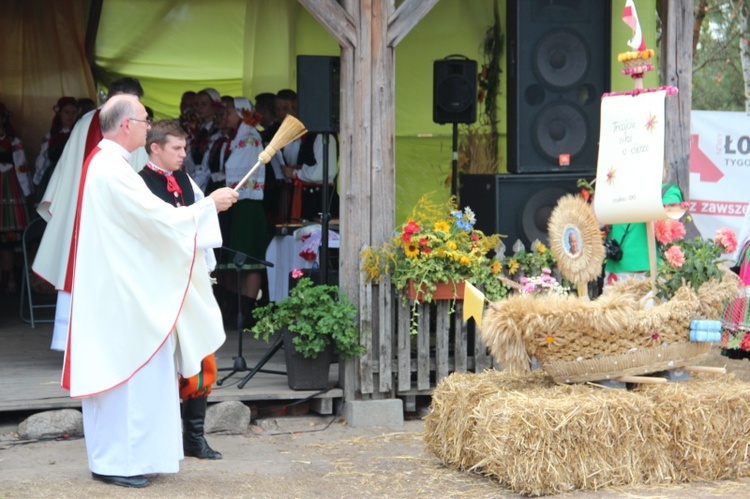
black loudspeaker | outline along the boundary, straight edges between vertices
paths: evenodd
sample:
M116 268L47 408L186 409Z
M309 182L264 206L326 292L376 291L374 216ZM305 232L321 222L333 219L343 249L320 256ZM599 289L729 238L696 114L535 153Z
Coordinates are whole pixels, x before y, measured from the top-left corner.
M603 0L507 0L508 62L508 170L515 173L566 171L591 172L596 170L600 117L600 97L610 89L611 2ZM560 155L569 155L569 165L560 159Z
M332 56L311 56L299 55L297 59L297 83L298 105L298 117L309 132L320 133L338 133L340 118L340 58Z
M476 228L487 234L496 234L507 235L502 240L506 247L506 257L513 254L512 247L519 238L528 250L531 242L537 239L548 246L547 224L552 211L561 197L567 194L580 192L576 182L582 175L575 173L551 173L547 174L461 175L460 198L462 208L468 206L476 213Z
M476 83L477 77L477 65L476 61L465 59L458 59L446 58L446 59L434 61L433 74L433 121L438 124L455 123L474 123L476 119L477 93Z

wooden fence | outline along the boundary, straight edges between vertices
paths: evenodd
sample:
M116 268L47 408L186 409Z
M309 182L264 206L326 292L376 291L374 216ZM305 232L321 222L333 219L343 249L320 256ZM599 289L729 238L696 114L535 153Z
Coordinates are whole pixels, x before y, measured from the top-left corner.
M474 334L474 324L464 324L462 320L462 302L438 301L431 304L417 304L416 309L417 334L410 334L413 301L404 302L402 293L394 288L386 275L378 285L360 280L360 341L367 351L359 358L357 373L359 394L366 399L403 397L412 398L418 395L429 395L438 382L452 372L479 372L493 366L493 360L478 334Z

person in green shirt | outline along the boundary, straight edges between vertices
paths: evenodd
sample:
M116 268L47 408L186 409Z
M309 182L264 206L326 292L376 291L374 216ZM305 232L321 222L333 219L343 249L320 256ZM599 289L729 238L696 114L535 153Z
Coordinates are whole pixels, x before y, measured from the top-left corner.
M620 279L627 277L645 277L649 269L649 262L646 223L632 223L628 224L612 224L606 239L618 243L622 251L622 259L616 260L608 257L605 266L605 285L613 283ZM677 185L663 184L662 189L662 201L664 205L681 203L683 200L682 192Z

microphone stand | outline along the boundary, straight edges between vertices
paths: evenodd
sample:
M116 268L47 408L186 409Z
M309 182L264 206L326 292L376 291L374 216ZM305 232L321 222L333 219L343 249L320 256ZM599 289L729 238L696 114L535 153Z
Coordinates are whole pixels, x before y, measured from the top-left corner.
M241 302L241 280L242 266L249 260L262 264L267 267L274 267L273 263L263 260L233 249L221 246L221 250L234 254L233 262L236 269L237 320L238 344L238 352L237 356L233 358L233 366L230 368L221 368L216 371L224 371L229 370L229 374L216 381L217 386L222 386L225 381L236 373L248 371L247 363L243 355L243 333L242 329L243 317ZM272 356L264 357L265 360L254 368L253 375L258 371L276 374L286 374L285 372L275 371L263 371L260 369ZM244 379L239 388L242 388L246 382Z
M321 284L328 285L328 231L330 216L328 201L328 193L329 187L328 182L329 164L328 166L329 156L329 138L328 133L322 133L323 155L323 170L321 220L321 240L320 263L320 276Z

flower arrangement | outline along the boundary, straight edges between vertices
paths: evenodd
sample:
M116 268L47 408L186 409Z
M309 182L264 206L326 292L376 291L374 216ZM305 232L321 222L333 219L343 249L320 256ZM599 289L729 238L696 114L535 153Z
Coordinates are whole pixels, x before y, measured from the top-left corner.
M357 310L337 285L317 285L300 270L295 269L292 273L292 277L298 280L296 286L290 290L289 295L277 303L271 303L254 310L253 315L258 320L250 330L257 339L269 340L271 335L285 328L295 333L293 340L296 350L306 358L316 358L331 342L342 359L362 354L364 348L359 342L359 331L356 320Z
M655 236L663 257L657 268L657 295L661 298L667 300L673 296L681 286L687 284L696 290L704 283L713 278L720 279L723 273L718 267L718 262L722 255L731 254L736 250L737 244L736 236L733 230L726 228L722 228L716 231L714 239L704 239L697 237L690 242L683 239L686 233L684 225L679 220L659 220L655 224Z
M520 294L529 295L551 294L562 295L567 295L569 291L569 287L561 285L552 274L552 270L546 267L541 269L541 274L530 278L525 276L520 278L520 283L522 286L520 290Z
M437 283L456 283L465 280L482 287L488 299L495 300L506 296L507 288L498 278L502 269L501 260L487 256L499 243L499 235L486 235L481 231L474 228L475 216L469 207L458 210L454 196L443 203L436 203L429 194L420 198L406 222L398 228L393 238L379 247L369 247L362 252L362 270L368 280L377 282L384 275L390 275L393 283L398 290L406 290L411 283L415 289L422 290L423 301L430 302Z
M505 260L505 271L508 277L521 283L522 277L536 276L542 274L544 269L550 269L551 273L558 274L558 269L554 257L545 244L537 240L531 242L531 247L528 251L519 241L513 247L514 254Z

